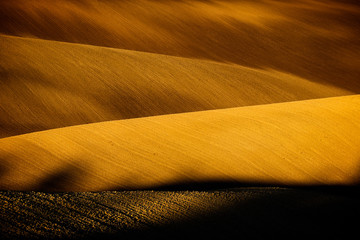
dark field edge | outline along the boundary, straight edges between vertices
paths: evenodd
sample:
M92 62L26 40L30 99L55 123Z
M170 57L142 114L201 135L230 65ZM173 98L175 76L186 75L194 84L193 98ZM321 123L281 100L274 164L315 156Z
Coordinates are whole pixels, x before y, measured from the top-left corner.
M130 190L160 191L198 191L225 190L231 189L233 190L245 188L261 188L268 189L275 188L273 189L279 188L298 189L320 191L324 191L344 193L351 193L355 194L359 192L360 194L360 183L356 182L352 185L340 184L289 184L267 183L261 182L231 181L212 180L208 181L196 181L198 182L190 181L178 182L164 185L147 188L135 189ZM119 188L113 190L117 191L122 191L123 189Z
M193 185L188 188L184 186L164 186L160 188L143 190L122 191L84 192L70 192L0 191L0 233L1 239L131 239L135 237L144 238L179 239L199 237L213 239L217 238L224 239L249 239L309 237L334 238L344 239L351 236L358 236L359 232L360 200L360 186L298 186L258 185L227 183L215 182L205 186L201 183ZM171 220L166 216L169 212L182 217ZM198 211L200 201L210 205L200 211ZM219 201L225 202L219 205Z

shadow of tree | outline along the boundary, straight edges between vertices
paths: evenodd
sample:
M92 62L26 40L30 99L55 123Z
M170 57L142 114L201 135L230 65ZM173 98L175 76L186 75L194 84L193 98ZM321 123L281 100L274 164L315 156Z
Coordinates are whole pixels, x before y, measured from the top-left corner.
M67 164L60 169L56 172L52 174L50 174L46 177L40 182L37 185L34 189L35 191L48 192L65 192L69 185L73 185L76 181L80 179L84 173L84 172L81 168L76 166L72 164Z
M8 164L4 161L6 160L0 159L0 179L4 174L5 176L5 174L8 170Z

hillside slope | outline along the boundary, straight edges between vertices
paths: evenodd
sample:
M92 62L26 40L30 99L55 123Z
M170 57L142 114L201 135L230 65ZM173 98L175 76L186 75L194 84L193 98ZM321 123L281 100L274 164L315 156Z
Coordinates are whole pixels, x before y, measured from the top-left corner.
M344 185L358 183L360 162L360 113L360 95L237 108L159 116L82 125L33 133L0 139L1 176L0 181L0 189L5 190L83 191L98 191L102 190L151 188L175 184L188 184L211 181L235 181L241 183L279 184L292 185L337 184Z
M4 36L0 36L1 49L0 53L0 137L1 137L66 126L103 121L184 112L251 105L344 95L350 94L351 92L334 87L311 82L294 76L273 71L261 71L235 65L167 56L162 55L75 44Z
M261 68L270 68L300 76L304 78L334 84L360 94L360 84L358 80L360 75L360 44L359 40L360 4L356 1L329 0L325 1L307 0L294 0L284 1L264 0L260 1L248 0L235 1L231 0L214 0L210 1L192 0L164 0L160 1L146 0L103 1L91 0L2 0L0 4L0 32L5 34L105 46L188 57L203 58Z

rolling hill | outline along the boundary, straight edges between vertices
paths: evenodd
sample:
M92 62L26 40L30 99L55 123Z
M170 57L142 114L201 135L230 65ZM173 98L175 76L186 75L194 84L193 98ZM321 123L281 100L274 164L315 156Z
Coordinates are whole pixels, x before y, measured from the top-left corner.
M360 95L246 107L178 114L96 123L38 132L0 139L0 155L2 166L0 182L0 189L7 190L76 191L90 191L155 188L160 186L217 181L232 181L242 183L293 185L347 185L357 184L359 180L360 142L360 125L358 120L360 116Z
M14 0L10 1L2 0L0 4L0 33L11 35L88 44L194 58L209 59L224 62L230 62L251 67L270 69L289 73L317 82L330 83L360 94L360 84L358 80L360 75L360 45L359 41L360 7L357 1L325 0L327 1L303 0L277 1L273 0L252 1L214 0L205 1L199 0L163 0L159 1L147 0L126 0L122 1L106 0Z
M291 75L269 70L258 70L231 64L226 64L203 60L167 56L163 55L85 45L6 36L1 35L0 44L3 48L0 54L0 93L0 137L9 136L36 131L81 124L111 120L204 110L252 105L345 95L353 93L337 87L317 83Z
M100 0L0 0L0 239L102 239L175 238L230 239L234 237L256 239L301 238L331 238L342 239L358 235L358 217L360 213L360 94L360 3L354 0Z

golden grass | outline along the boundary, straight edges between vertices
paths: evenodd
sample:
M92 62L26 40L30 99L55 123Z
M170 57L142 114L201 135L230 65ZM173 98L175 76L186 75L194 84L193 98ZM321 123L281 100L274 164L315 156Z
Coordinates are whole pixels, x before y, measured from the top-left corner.
M269 70L257 70L230 64L224 64L202 60L197 60L154 54L75 44L4 36L0 36L0 44L4 47L0 53L0 59L7 60L0 62L1 75L0 80L0 136L4 137L24 133L66 126L103 121L193 111L271 103L351 94L351 92L334 87L312 82L298 77Z
M357 183L359 179L360 149L360 125L358 120L360 117L360 95L256 106L141 118L82 125L33 133L0 139L0 157L5 169L0 180L0 190L32 190L36 189L62 191L94 191L116 189L148 188L171 184L192 183L205 181L237 181L246 183L304 185L334 184L344 185Z

